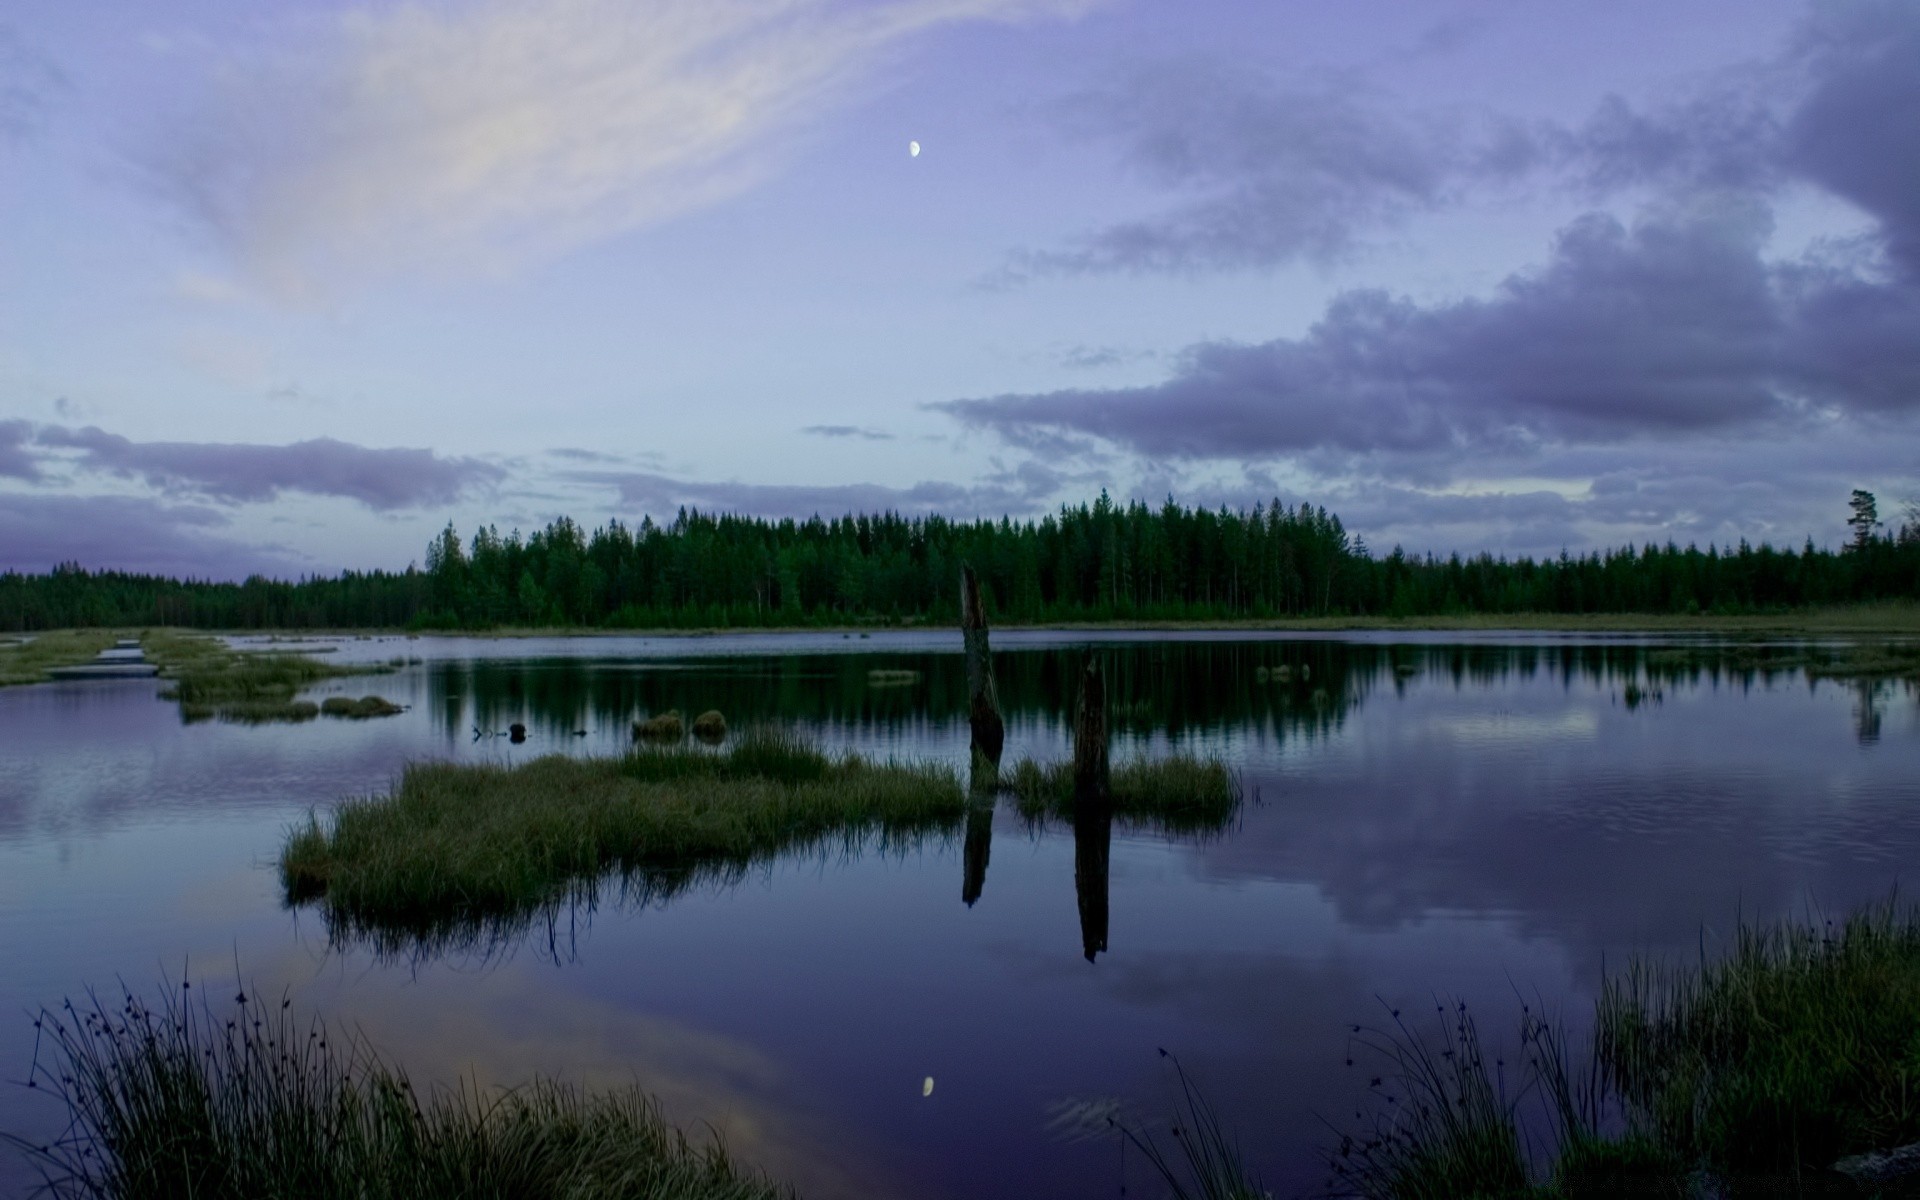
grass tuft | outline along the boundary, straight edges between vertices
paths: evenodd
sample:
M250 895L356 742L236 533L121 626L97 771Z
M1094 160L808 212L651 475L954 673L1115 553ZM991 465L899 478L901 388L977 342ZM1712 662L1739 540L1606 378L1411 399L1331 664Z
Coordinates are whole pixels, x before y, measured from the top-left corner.
M633 723L633 736L637 740L660 742L678 742L684 738L686 731L685 721L678 710L674 709L644 720L638 720Z
M236 651L219 638L164 630L145 633L141 643L148 659L160 665L162 678L172 681L160 698L177 700L183 720L190 722L211 719L244 723L308 721L324 711L337 715L321 705L294 699L300 690L326 679L355 675L389 673L393 668L377 664L336 666L306 655L245 653Z
M1238 813L1243 793L1233 773L1220 760L1177 754L1161 759L1131 761L1112 768L1110 784L1114 816L1175 834L1217 831L1231 822ZM1071 819L1074 808L1073 768L1071 763L1040 764L1024 758L1005 776L1021 813L1030 820Z
M392 703L379 696L367 696L357 699L342 697L329 697L320 704L319 712L324 715L357 720L396 715L405 711L403 707Z
M180 987L155 1006L129 993L113 1006L90 994L86 1003L40 1013L31 1084L63 1102L69 1119L61 1137L38 1146L9 1137L40 1167L49 1194L67 1200L145 1200L152 1197L193 1197L199 1200L357 1200L402 1196L412 1200L615 1200L767 1200L791 1194L733 1163L719 1144L696 1145L664 1122L652 1100L634 1088L594 1096L552 1081L500 1092L467 1085L419 1094L404 1073L384 1063L364 1042L294 1013L288 1001L266 1002L244 990L219 1008Z
M551 756L513 767L427 763L410 765L389 794L346 803L290 832L279 863L288 903L319 902L336 937L365 936L386 948L486 939L504 934L571 901L590 901L602 879L617 877L626 895L640 902L663 899L704 880L730 880L758 861L835 842L852 849L876 835L884 842L955 829L965 813L965 793L957 774L948 766L871 764L855 756L832 760L788 733L757 731L743 736L728 753L675 746L641 746L623 757L591 759Z

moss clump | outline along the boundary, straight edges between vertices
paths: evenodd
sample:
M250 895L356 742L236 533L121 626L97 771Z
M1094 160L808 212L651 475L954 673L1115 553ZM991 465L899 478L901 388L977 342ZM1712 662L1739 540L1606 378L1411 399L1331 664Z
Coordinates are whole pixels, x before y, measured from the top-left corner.
M677 708L642 720L636 720L632 725L634 740L656 742L678 742L686 736L686 723Z

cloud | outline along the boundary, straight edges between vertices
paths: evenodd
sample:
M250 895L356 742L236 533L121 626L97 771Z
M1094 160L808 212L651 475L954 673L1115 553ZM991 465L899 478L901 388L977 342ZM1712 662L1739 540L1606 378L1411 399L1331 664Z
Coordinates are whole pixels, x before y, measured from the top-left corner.
M889 50L934 27L955 22L1072 16L1093 0L898 0L872 5L820 0L664 0L639 9L623 0L481 0L473 5L356 7L317 29L300 25L297 50L255 46L210 70L204 93L172 134L156 140L145 163L166 194L228 247L245 271L278 292L296 295L340 278L410 266L485 270L551 254L721 200L751 186L779 162L782 140L845 96Z
M813 425L802 428L801 432L805 434L836 439L856 438L873 441L887 441L894 440L894 435L884 431L847 425Z
M8 477L28 481L36 481L41 477L36 456L26 448L32 436L32 424L23 420L0 421L0 477Z
M1423 307L1375 289L1337 296L1307 335L1255 344L1203 343L1187 349L1170 378L1151 386L967 399L932 405L968 425L1034 448L1076 436L1093 437L1148 457L1247 460L1317 451L1348 455L1517 451L1548 442L1608 442L1788 422L1805 416L1804 395L1847 407L1906 407L1920 402L1920 394L1848 388L1836 361L1820 359L1817 329L1827 308L1853 306L1878 316L1891 333L1860 332L1857 343L1879 356L1850 369L1893 379L1920 367L1920 343L1894 338L1914 298L1901 289L1848 279L1810 283L1799 296L1786 296L1759 254L1770 226L1766 208L1737 202L1652 214L1632 229L1600 214L1582 218L1563 230L1545 269L1508 278L1491 297Z
M62 562L76 561L90 569L113 569L178 577L238 579L257 573L286 578L312 567L310 563L279 547L244 544L217 533L228 523L225 514L206 506L172 504L138 497L31 494L0 492L0 570L43 572Z
M1913 181L1920 176L1920 6L1895 0L1878 3L1835 3L1818 6L1795 48L1812 85L1787 124L1787 163L1801 175L1859 206L1879 221L1890 250L1909 272L1920 273L1920 190Z
M506 475L502 468L476 459L440 456L428 449L373 449L324 437L286 445L231 443L135 442L92 426L79 429L48 425L40 429L36 442L45 448L78 451L77 463L83 469L140 479L165 491L200 495L228 503L268 501L288 492L353 499L379 511L449 503L471 489L499 482Z
M1121 163L1135 175L1185 198L1165 212L1098 230L1067 249L1019 252L1008 266L1012 278L1043 273L1194 271L1269 266L1298 259L1326 262L1346 254L1359 232L1437 205L1462 171L1494 171L1511 158L1501 130L1463 137L1450 122L1399 116L1372 102L1351 78L1289 88L1206 60L1147 67L1102 88L1073 96L1061 109L1062 124L1073 139L1118 143Z
M897 512L906 515L997 515L1035 511L1069 479L1043 465L1030 462L996 472L974 485L945 482L922 482L904 488L868 483L833 485L794 485L696 481L643 472L578 472L567 476L571 481L615 488L624 507L662 517L684 507L773 518L803 519L817 515L830 517L851 513Z

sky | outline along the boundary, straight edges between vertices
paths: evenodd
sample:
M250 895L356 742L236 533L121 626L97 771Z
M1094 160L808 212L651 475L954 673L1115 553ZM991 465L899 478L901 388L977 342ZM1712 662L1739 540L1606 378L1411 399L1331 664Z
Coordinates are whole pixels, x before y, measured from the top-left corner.
M1874 490L1886 519L1920 498L1920 5L1908 0L1470 0L417 0L413 2L9 0L0 5L0 569L44 570L58 562L216 578L406 566L438 529L669 519L682 506L783 518L865 511L1026 518L1097 496L1205 505L1324 504L1375 550L1549 555L1644 542L1839 544L1852 488Z

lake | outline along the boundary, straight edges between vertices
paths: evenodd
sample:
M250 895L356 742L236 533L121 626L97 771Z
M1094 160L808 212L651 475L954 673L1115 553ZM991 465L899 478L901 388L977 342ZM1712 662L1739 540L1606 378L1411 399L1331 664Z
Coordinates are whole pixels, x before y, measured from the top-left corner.
M1116 824L1104 880L1077 879L1071 826L1032 826L1002 801L986 830L799 856L651 904L604 889L596 903L438 946L369 945L282 901L274 863L288 826L342 798L382 791L412 759L511 762L535 755L619 752L637 712L723 710L731 724L790 723L832 750L967 762L966 695L958 632L544 639L337 639L332 661L408 661L392 676L331 680L310 696L380 694L410 708L390 719L281 725L185 724L151 679L56 683L0 691L0 1129L44 1134L56 1112L22 1085L34 1048L30 1010L94 989L153 992L185 973L202 988L247 983L359 1031L422 1081L515 1083L540 1073L598 1086L640 1081L687 1127L716 1129L733 1151L816 1197L1111 1197L1160 1193L1140 1156L1103 1129L1103 1113L1163 1123L1178 1097L1168 1049L1219 1110L1276 1196L1314 1190L1326 1181L1320 1155L1366 1097L1369 1064L1347 1066L1349 1028L1464 998L1490 1038L1511 1048L1522 1001L1583 1020L1605 967L1638 952L1690 956L1744 916L1837 913L1886 895L1920 852L1920 703L1911 684L1812 682L1800 671L1692 667L1674 640L1520 635L1099 634L999 630L993 636L1009 758L1066 759L1069 694L1089 653L1107 670L1116 761L1178 749L1222 756L1239 775L1247 801L1229 828L1176 837ZM0 1150L0 1195L31 1186L21 1160ZM525 744L494 734L526 724Z

